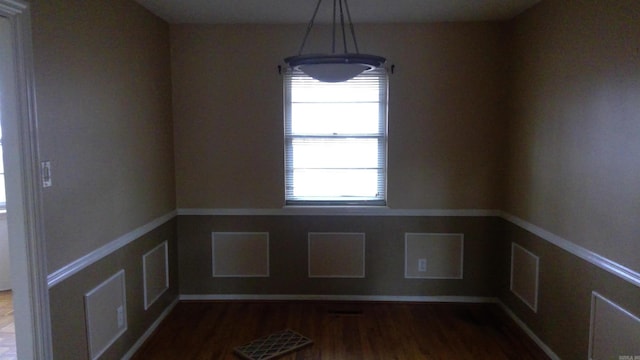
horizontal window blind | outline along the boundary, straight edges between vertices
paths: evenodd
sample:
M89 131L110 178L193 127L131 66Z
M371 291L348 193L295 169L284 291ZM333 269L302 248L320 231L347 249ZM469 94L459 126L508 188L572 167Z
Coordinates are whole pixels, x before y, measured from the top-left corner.
M387 75L385 69L376 69L362 74L346 82L328 83L318 81L298 71L291 70L285 74L285 200L288 205L384 205L386 197L387 137Z

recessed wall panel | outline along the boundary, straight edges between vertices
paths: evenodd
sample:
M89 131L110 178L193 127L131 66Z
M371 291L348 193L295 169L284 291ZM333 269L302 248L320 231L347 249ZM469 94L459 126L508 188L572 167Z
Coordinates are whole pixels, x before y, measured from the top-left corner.
M405 278L440 279L463 279L464 240L464 235L459 233L405 233Z
M511 260L511 273L510 290L535 312L537 312L538 286L539 257L516 243L512 243Z
M590 336L589 360L625 359L634 360L640 357L640 317L629 312L613 302L594 292L592 294L591 313Z
M308 234L308 247L309 277L340 278L361 278L365 277L365 233L324 233L314 232Z
M143 255L143 268L144 296L145 310L149 308L169 287L168 249L167 243L166 241Z
M269 233L263 232L214 232L212 235L212 272L214 277L269 277Z
M126 301L125 278L125 272L123 269L84 295L86 322L86 329L89 348L89 359L96 359L102 355L127 329Z

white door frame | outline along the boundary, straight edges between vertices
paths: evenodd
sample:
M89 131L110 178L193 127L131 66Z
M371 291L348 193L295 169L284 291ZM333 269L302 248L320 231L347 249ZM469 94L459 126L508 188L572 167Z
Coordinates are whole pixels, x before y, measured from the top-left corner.
M51 331L42 209L42 197L39 176L39 163L33 57L31 38L30 5L22 0L0 0L0 16L9 19L12 27L15 92L13 113L3 119L4 147L7 171L6 176L7 202L9 207L8 218L14 312L18 355L20 359L52 359Z

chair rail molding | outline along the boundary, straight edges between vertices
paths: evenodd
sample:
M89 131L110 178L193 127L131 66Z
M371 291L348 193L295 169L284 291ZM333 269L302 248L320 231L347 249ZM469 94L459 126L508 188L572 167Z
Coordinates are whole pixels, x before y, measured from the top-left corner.
M640 273L583 247L550 232L540 227L518 217L502 211L500 217L563 249L576 256L638 287L640 287Z
M70 277L103 258L134 241L151 231L164 224L176 216L176 211L174 210L147 223L117 238L97 249L73 261L48 275L47 280L48 287L51 288Z

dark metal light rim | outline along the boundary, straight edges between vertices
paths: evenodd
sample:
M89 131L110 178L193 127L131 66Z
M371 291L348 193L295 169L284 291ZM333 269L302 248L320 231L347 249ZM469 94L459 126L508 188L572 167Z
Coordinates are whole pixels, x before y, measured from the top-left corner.
M285 58L284 60L289 66L294 67L302 65L333 64L359 64L375 68L381 67L385 63L386 59L380 56L364 54L352 54L349 53L345 54L330 54L326 55L320 54L313 54L293 56Z

